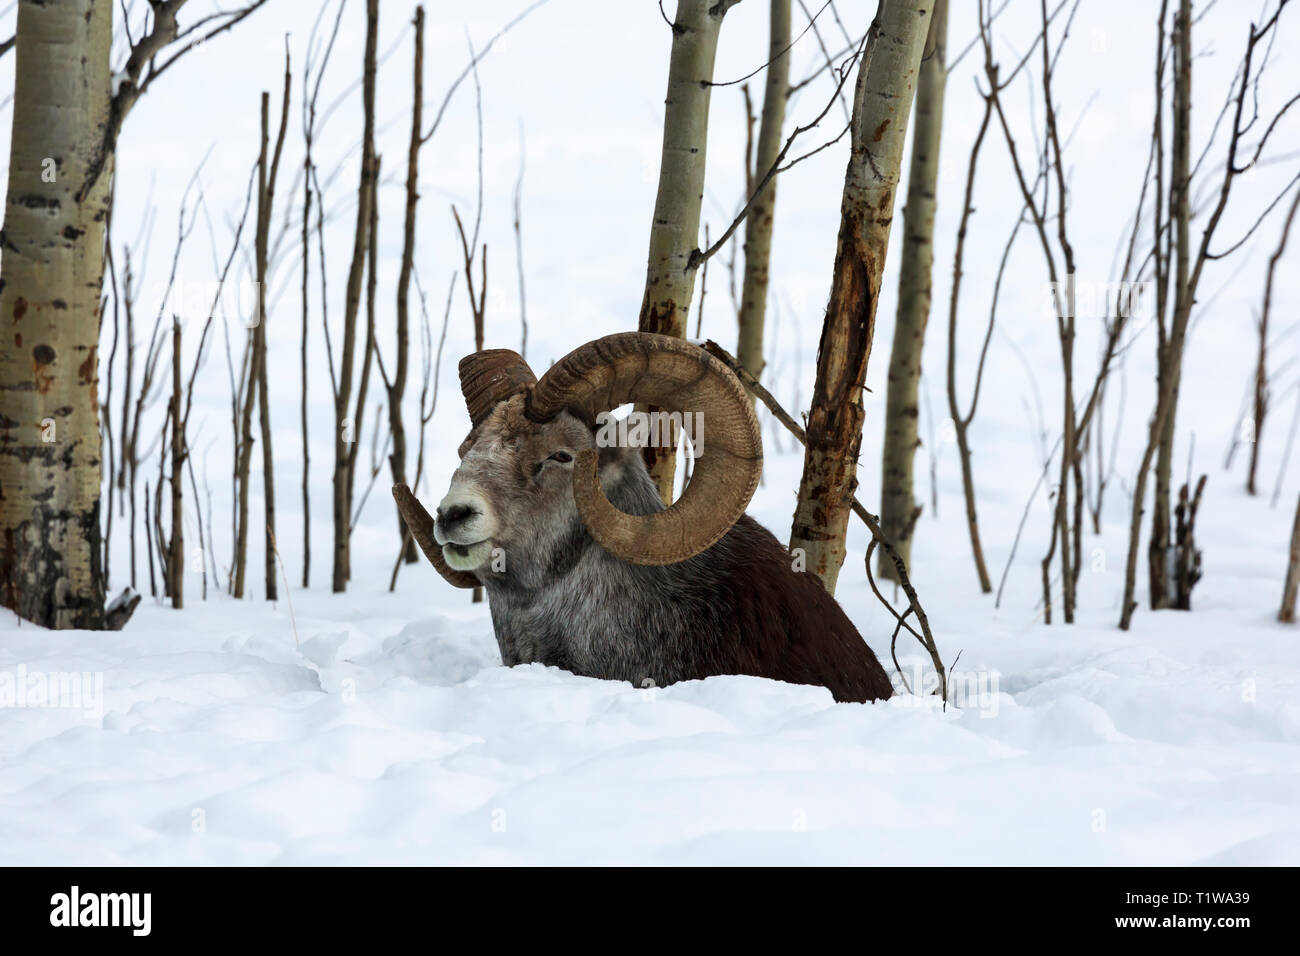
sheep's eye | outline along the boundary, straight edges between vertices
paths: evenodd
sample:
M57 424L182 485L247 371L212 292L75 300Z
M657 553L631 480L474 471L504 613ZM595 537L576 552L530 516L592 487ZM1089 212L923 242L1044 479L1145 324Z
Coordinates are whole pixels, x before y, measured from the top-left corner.
M574 461L572 455L566 451L557 451L551 455L546 459L536 462L532 467L532 476L535 478L541 473L545 464L552 461L563 464Z

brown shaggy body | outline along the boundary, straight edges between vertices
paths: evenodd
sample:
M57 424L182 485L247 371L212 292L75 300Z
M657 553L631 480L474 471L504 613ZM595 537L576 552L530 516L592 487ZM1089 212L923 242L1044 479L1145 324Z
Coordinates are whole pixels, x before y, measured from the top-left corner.
M697 645L696 676L732 673L760 676L797 684L825 685L837 701L863 702L891 697L892 687L879 661L842 609L811 574L792 571L789 554L769 531L745 514L724 540L696 559L702 562L717 561L716 575L710 575L714 593L711 609L701 608L702 615L715 618L707 645ZM743 552L743 558L736 561L734 551Z
M810 575L793 570L791 557L771 533L745 514L714 545L686 561L660 566L637 565L612 556L592 538L572 502L572 456L594 444L590 427L567 413L541 425L523 420L518 397L497 407L462 446L462 463L439 510L438 542L481 549L487 541L501 560L470 569L486 588L496 635L504 664L539 662L586 676L659 686L717 675L742 674L827 687L837 700L863 702L891 697L892 687L877 658L832 596ZM643 515L663 509L657 491L637 450L607 448L600 451L600 482L611 503L626 514Z

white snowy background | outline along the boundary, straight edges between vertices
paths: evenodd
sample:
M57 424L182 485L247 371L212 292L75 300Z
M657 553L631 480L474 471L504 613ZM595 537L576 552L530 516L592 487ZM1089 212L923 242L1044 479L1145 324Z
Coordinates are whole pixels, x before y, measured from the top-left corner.
M1036 496L999 606L979 591L971 561L943 382L954 233L970 146L980 117L978 50L956 65L948 84L917 493L923 504L911 570L943 654L969 693L953 707L905 694L877 705L834 704L827 690L726 676L649 691L536 666L502 668L487 613L421 563L403 569L395 595L386 590L397 544L385 465L354 534L353 581L346 595L329 593L332 402L322 343L317 261L311 263L312 587L301 590L298 225L301 208L301 72L316 5L275 0L234 31L189 54L133 110L120 143L112 240L142 270L137 357L161 304L184 319L188 370L204 315L179 297L160 304L186 188L197 168L205 205L178 262L179 288L208 290L227 252L256 152L260 91L278 108L286 33L295 77L275 226L286 224L268 318L279 543L292 591L273 604L262 599L260 455L255 455L248 601L221 593L231 552L229 385L223 336L217 335L200 374L189 442L216 538L206 602L197 559L187 574L183 612L151 598L142 542L136 568L145 601L122 633L50 632L0 617L0 674L86 672L102 680L103 698L90 708L0 708L0 861L7 863L650 863L1267 864L1300 862L1300 631L1275 622L1300 472L1282 461L1297 392L1295 248L1282 263L1274 307L1274 406L1263 436L1260 496L1244 493L1245 449L1223 470L1254 366L1255 320L1282 217L1275 214L1235 257L1208 265L1186 352L1176 460L1210 476L1197 527L1205 567L1191 613L1146 611L1143 573L1132 631L1117 630L1132 482L1153 399L1154 328L1141 320L1111 383L1105 439L1121 421L1100 536L1086 535L1078 624L1044 626L1038 573L1049 527L1047 498ZM480 67L483 125L482 239L489 245L488 345L520 348L512 199L521 164L529 360L539 369L587 339L636 325L656 179L670 33L655 2L549 0L496 44ZM1107 283L1134 210L1150 135L1156 1L1082 3L1054 88L1069 143L1070 227L1082 283ZM984 545L996 586L1060 417L1059 351L1040 250L1023 229L1008 272L972 441ZM769 386L789 408L805 407L830 276L846 147L841 141L780 178L768 323ZM478 155L474 83L465 81L421 157L417 268L437 337L449 280L461 261L449 205L474 217ZM328 110L315 155L328 184L329 320L338 331L355 209L365 4L349 0L320 103ZM379 317L384 355L391 356L411 89L411 4L388 1L381 7ZM968 396L998 260L1021 203L995 128L982 157L961 298L959 379ZM1260 2L1215 3L1195 28L1194 157L1206 145ZM469 59L525 3L490 1L427 6L425 117ZM455 359L473 348L468 301L457 278L421 497L440 498L468 423L455 386ZM704 216L716 236L742 201L744 111L738 86L713 91ZM883 408L898 256L890 256L871 365L859 497L877 508ZM1300 130L1290 118L1275 137L1273 162L1238 181L1217 248L1237 239L1295 171ZM750 511L781 538L787 536L802 456L764 417L767 473ZM877 654L887 661L891 620L870 594L861 565L868 537L855 521L837 596ZM715 79L741 78L767 58L767 4L746 0L726 16ZM1297 10L1287 10L1260 95L1266 116L1297 91ZM702 334L735 345L724 252L710 262ZM1003 64L1016 62L1037 31L1038 3L1013 0L995 25ZM1041 113L1038 62L1007 95L1022 152L1030 155ZM820 113L833 87L825 74L792 100L786 130ZM948 48L954 58L974 37L974 0L953 0ZM1080 393L1092 379L1101 322L1080 319ZM112 593L131 583L124 520L113 528ZM856 38L875 10L871 0L839 0L838 15ZM794 46L792 79L823 62L811 31ZM802 153L841 132L839 106L794 147ZM362 433L358 495L368 479L377 376ZM1220 130L1195 197L1216 190L1224 146ZM833 53L846 44L828 10L817 26ZM903 638L899 656L911 677L928 659ZM165 402L146 411L144 450L152 447ZM198 544L195 506L187 483L187 548ZM13 56L0 61L10 114ZM419 373L408 388L407 425L415 419ZM228 317L236 363L245 331ZM930 463L937 469L938 509L930 503Z

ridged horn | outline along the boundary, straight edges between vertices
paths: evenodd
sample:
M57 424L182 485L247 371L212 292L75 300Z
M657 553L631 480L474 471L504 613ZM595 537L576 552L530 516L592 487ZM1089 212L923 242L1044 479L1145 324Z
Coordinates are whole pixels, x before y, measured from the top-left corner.
M518 353L507 349L492 349L472 353L462 358L458 366L462 392L473 426L477 427L498 403L521 391L531 388L538 381L527 363Z
M629 402L647 403L669 412L701 412L705 429L692 477L681 498L664 511L635 517L615 508L603 493L597 472L597 450L579 452L573 470L573 495L578 510L594 539L614 556L639 565L664 565L683 561L707 549L723 536L743 513L757 486L762 468L761 436L754 410L742 385L728 368L703 350L680 339L651 333L631 332L607 336L575 349L549 369L531 392L527 414L540 422L568 408L593 423L597 415Z
M468 589L479 586L480 582L473 574L454 570L447 565L440 547L433 536L434 519L405 484L394 484L392 491L398 509L412 537L426 557L444 579L455 587Z

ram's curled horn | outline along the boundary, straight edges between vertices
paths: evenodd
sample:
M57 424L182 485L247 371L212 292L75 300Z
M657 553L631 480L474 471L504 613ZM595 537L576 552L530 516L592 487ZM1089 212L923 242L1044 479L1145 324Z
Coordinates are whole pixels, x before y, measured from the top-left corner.
M467 589L478 586L480 582L472 574L454 570L446 563L441 548L433 537L434 519L405 484L394 484L392 492L399 511L413 539L441 576L454 586Z
M496 405L516 393L533 387L537 380L527 363L518 353L507 349L481 350L466 356L459 362L459 374L462 392L473 426L477 427Z
M743 513L758 484L763 465L758 421L744 388L730 370L707 352L678 338L650 333L633 332L610 335L581 346L552 366L530 392L528 415L542 421L568 408L593 423L598 415L630 402L645 403L670 412L699 412L707 428L690 481L680 499L662 512L636 516L624 513L608 502L597 473L598 451L594 448L578 453L573 472L573 491L576 507L594 539L605 549L623 560L642 565L666 565L692 558L718 541Z

